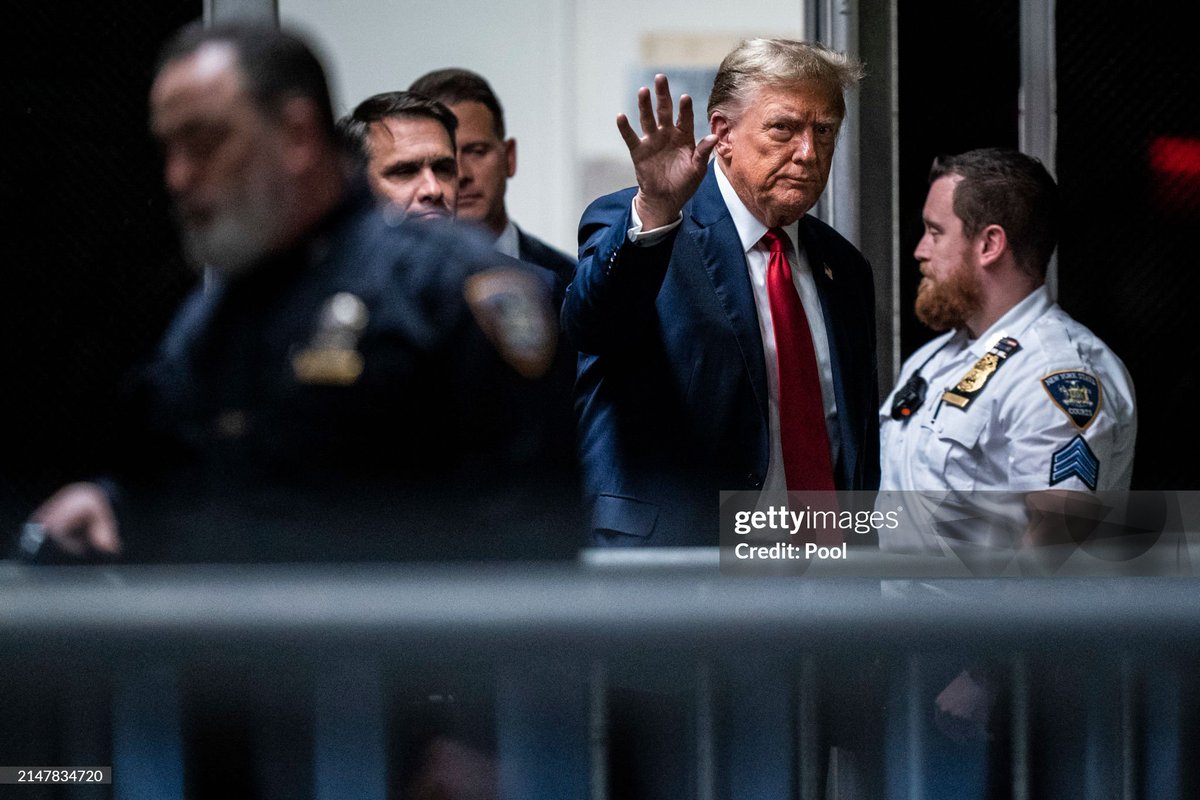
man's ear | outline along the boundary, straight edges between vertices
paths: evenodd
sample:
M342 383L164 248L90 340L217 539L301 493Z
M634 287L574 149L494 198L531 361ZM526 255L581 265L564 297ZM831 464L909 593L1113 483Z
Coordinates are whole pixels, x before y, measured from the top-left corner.
M509 138L503 142L507 168L507 177L510 178L514 177L517 167L517 143L515 138Z
M1006 253L1011 252L1008 245L1006 232L1002 226L996 224L992 224L985 227L977 237L977 246L980 265L984 267L989 267L1002 257Z
M710 131L717 136L717 143L714 148L716 153L724 159L728 159L732 150L733 122L722 112L718 110L712 113L709 120Z
M323 139L317 106L311 99L303 97L292 97L284 102L278 115L280 139L286 166L294 173L300 173L311 167L319 158L320 143Z

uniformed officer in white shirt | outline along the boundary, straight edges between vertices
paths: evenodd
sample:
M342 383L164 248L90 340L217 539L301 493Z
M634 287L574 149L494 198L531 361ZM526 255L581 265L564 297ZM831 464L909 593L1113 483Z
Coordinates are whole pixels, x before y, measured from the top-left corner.
M1016 151L985 148L935 162L923 215L925 232L915 252L922 274L915 311L921 322L945 333L919 349L903 365L896 388L880 408L882 469L880 505L903 505L903 499L887 492L917 490L970 503L997 503L992 524L977 524L952 536L985 547L1016 546L1027 522L1026 493L1052 489L1086 492L1129 489L1137 424L1133 385L1123 363L1096 335L1066 314L1052 299L1043 277L1057 238L1057 185L1039 161ZM915 498L908 497L913 523L880 532L881 546L887 550L941 552L946 539L946 528L918 518Z

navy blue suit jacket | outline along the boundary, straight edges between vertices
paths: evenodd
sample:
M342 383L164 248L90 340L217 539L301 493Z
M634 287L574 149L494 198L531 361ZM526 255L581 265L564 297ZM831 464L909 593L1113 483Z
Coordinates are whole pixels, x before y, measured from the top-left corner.
M761 489L769 460L767 372L752 290L741 244L710 165L708 174L683 212L683 222L664 242L645 248L628 242L633 188L600 198L584 212L579 230L580 260L561 312L565 334L580 352L576 392L580 451L594 545L716 545L718 540L719 491ZM873 276L861 253L829 226L806 214L799 222L799 236L812 266L830 343L841 443L834 479L839 489L877 488L879 468Z

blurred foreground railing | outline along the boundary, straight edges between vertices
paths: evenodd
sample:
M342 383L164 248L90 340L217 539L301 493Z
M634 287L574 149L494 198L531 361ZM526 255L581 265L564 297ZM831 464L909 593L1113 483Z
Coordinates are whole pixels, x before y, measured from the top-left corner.
M410 744L423 728L469 744L491 761L502 798L694 797L699 798L1180 798L1200 796L1194 752L1200 741L1200 579L1189 577L944 578L945 560L866 578L872 554L801 577L732 577L719 575L714 552L635 554L588 553L578 564L539 565L121 568L0 568L0 766L112 765L111 787L20 787L20 797L225 797L236 784L261 797L402 798L415 765ZM964 670L993 691L986 740L938 718L934 699Z

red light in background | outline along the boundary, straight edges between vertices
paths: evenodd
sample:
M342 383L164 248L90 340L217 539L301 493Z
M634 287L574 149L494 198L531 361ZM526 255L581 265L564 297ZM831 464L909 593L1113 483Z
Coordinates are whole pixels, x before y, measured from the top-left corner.
M1200 139L1162 136L1155 139L1150 144L1149 153L1155 199L1161 211L1191 217L1200 216Z
M1200 140L1175 137L1159 137L1151 143L1150 151L1152 168L1157 173L1183 174L1200 177Z

